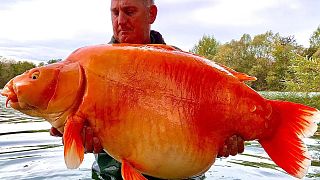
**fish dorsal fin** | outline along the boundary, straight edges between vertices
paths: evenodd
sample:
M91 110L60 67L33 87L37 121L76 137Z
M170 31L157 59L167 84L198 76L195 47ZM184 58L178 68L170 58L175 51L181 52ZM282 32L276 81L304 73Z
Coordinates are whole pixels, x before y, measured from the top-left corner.
M159 49L163 49L171 51L172 50L179 50L179 49L175 47L170 45L160 44L149 44L145 46L153 47Z
M172 51L177 50L181 51L180 49L174 46L163 44L142 44L144 45L140 44L132 44L123 43L119 44L112 44L112 46L119 47L137 47L143 49L143 48L148 49L148 48L155 49Z
M122 165L121 170L122 178L125 180L147 180L144 176L130 165L130 163L125 160L122 160Z
M240 80L241 82L248 81L253 81L257 80L257 78L253 76L250 76L244 73L238 72L224 65L220 64L218 65L222 67L225 69Z

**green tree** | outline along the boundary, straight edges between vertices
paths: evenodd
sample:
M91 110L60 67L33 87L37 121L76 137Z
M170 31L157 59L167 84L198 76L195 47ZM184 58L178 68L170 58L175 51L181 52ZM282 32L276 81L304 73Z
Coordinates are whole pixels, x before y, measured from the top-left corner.
M305 51L304 57L305 56L309 57L307 58L316 57L320 57L320 26L318 26L318 27L313 33L309 39L310 46Z
M309 58L301 56L297 56L292 59L292 63L289 67L290 71L295 75L293 76L287 77L285 82L286 84L286 90L291 91L312 92L320 92L320 58Z
M42 62L38 64L38 67L44 66L45 64L46 63Z
M289 78L294 76L294 74L289 72L289 66L290 66L292 62L290 61L293 59L297 56L300 51L301 46L298 46L294 37L295 36L281 37L280 35L276 34L274 41L272 53L272 58L273 56L274 62L271 71L268 75L267 80L270 86L268 87L272 90L279 91L284 91L286 88L285 79L289 77Z
M310 39L309 38L310 46L311 47L319 48L320 46L320 26L318 26L318 27L313 33Z
M1 60L0 63L0 88L4 86L3 85L5 82L4 83L5 79L4 81L5 69L4 64Z
M36 67L35 64L25 61L21 62L22 61L19 61L16 63L11 64L11 66L14 76L20 75L21 74L25 72L25 71L33 68Z
M211 61L216 54L217 52L217 49L220 44L214 37L215 36L210 36L204 35L199 41L190 51L195 54L206 57L207 59L211 59Z
M260 59L256 59L256 62L252 67L248 73L248 74L256 77L257 79L256 81L248 83L251 87L257 90L264 91L268 90L269 88L268 81L267 77L271 76L269 74L270 70L271 72L272 67L270 62L263 58L258 58Z
M50 64L62 61L62 59L50 59L52 60L48 60L47 63L48 64Z
M273 34L272 32L267 32L267 33L255 36L252 40L251 35L245 34L238 40L232 40L231 42L223 44L218 48L218 52L214 58L216 62L217 61L237 71L246 73L253 76L257 77L257 81L247 83L256 90L267 90L268 86L266 79L268 72L271 68L273 60L272 54Z
M14 72L10 70L10 64L7 62L2 62L4 61L0 62L1 66L0 64L1 68L0 75L0 88L1 88L12 78L10 77L14 77L13 73Z
M27 70L28 70L35 67L36 66L32 63L28 62L20 62L22 61L16 62L14 61L9 59L3 58L2 59L0 62L0 88L4 87L4 86L8 81L14 77L23 73Z
M292 61L290 61L296 54L300 54L303 52L303 48L296 43L294 36L283 37L278 33L275 34L271 31L266 32L266 33L255 36L252 42L251 46L252 52L256 58L255 63L252 67L250 73L258 78L258 80L252 83L252 87L258 90L285 91L285 86L284 82L286 77L288 77L288 67Z
M197 53L240 72L257 77L257 81L247 83L256 90L264 90L283 91L287 88L285 82L286 78L294 78L294 72L288 68L291 64L291 59L304 53L304 48L296 43L294 36L281 37L279 33L274 34L272 31L267 31L266 33L257 35L252 38L249 34L245 34L238 40L233 40L224 44L216 45L217 40L209 41L210 37L204 36L192 50L193 53Z

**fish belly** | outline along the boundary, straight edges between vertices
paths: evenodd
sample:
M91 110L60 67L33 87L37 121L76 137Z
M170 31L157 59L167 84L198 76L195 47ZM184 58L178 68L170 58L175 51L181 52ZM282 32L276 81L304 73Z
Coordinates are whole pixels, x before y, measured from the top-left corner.
M135 168L145 174L157 177L172 178L180 178L193 176L206 171L211 166L215 159L217 152L219 140L205 138L199 136L193 127L182 123L178 116L174 117L169 117L171 121L168 121L167 117L145 111L139 111L132 111L124 115L125 117L121 118L121 123L112 125L104 131L99 133L103 143L103 146L110 155L119 161L126 160ZM144 117L140 115L144 113Z
M195 110L195 102L191 102L187 100L176 97L166 97L161 93L153 92L152 95L147 92L141 92L136 89L131 90L127 87L114 85L107 88L103 87L95 86L94 90L103 91L108 92L104 95L101 94L99 99L89 96L85 97L86 101L94 99L91 103L87 102L84 104L91 104L91 106L85 106L90 109L84 109L90 120L95 132L99 137L106 152L119 161L126 160L135 168L145 174L157 177L170 178L181 178L193 176L206 171L213 163L217 154L218 149L225 138L221 136L222 132L214 126L214 121L208 121L212 113L203 113L203 116L199 116L199 111ZM202 127L207 127L206 131L203 131ZM211 131L211 133L203 133L203 132Z

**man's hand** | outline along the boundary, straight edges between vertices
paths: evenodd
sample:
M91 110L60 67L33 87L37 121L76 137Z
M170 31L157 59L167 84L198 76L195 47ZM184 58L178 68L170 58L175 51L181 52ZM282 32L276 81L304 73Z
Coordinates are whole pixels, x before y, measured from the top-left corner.
M218 156L219 157L228 157L230 155L234 156L239 153L242 153L244 150L244 141L240 136L234 135L233 135L225 141L225 143L223 147L219 149Z
M85 151L85 153L99 153L103 152L103 149L100 143L100 140L96 137L94 135L92 128L85 125L81 133L82 139L84 145ZM63 134L62 134L56 129L57 128L51 127L50 131L50 135L52 136L59 137L63 137ZM64 143L63 140L63 138L62 139L62 143Z
M52 127L51 127L50 131L50 135L53 136L58 137L62 137L63 135L63 134L59 132L56 128Z
M82 131L82 137L85 150L85 153L99 153L103 152L103 149L100 143L100 141L98 137L94 136L94 134L92 128L85 125Z

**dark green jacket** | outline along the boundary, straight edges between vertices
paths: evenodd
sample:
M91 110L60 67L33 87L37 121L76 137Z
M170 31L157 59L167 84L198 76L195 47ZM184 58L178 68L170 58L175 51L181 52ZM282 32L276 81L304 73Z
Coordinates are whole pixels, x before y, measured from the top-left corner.
M159 32L152 30L151 29L150 36L151 44L166 44L162 36ZM111 40L110 40L109 44L115 44L120 43L112 36Z

